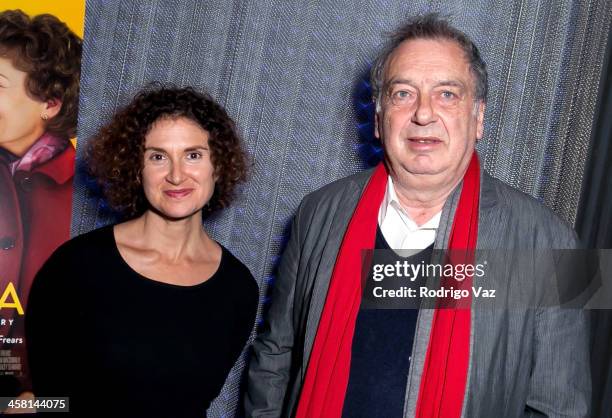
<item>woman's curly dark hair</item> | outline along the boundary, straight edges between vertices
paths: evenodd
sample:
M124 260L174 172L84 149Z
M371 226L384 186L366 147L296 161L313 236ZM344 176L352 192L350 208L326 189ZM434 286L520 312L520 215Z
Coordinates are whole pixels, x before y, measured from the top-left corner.
M246 178L246 157L241 145L241 141L233 121L222 107L207 94L198 92L189 87L181 88L160 86L156 84L149 87L137 94L127 106L116 113L110 122L99 131L90 144L87 157L91 174L96 177L110 206L119 211L127 218L134 218L144 213L148 206L141 183L141 176L144 160L145 137L155 122L161 119L184 117L193 121L209 133L208 145L211 153L211 161L217 178L213 195L204 209L204 216L229 205L235 185Z
M46 130L61 138L68 139L76 135L79 93L79 85L81 61L82 40L55 16L47 14L38 15L32 18L20 10L8 10L0 13L0 55L9 59L17 69L27 73L26 88L31 96L41 101L56 99L63 103L60 112L46 123Z

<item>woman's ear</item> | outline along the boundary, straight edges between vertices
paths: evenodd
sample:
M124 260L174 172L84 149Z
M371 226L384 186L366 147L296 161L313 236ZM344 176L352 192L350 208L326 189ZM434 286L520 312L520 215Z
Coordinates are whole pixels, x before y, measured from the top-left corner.
M44 120L52 119L54 117L60 112L62 105L62 101L58 99L50 99L45 101L43 105L43 109L41 113L41 118Z

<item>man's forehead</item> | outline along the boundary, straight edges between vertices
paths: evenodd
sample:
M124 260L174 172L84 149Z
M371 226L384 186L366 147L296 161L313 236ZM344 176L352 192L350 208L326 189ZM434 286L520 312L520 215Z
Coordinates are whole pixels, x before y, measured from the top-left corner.
M424 76L436 83L446 82L463 84L472 83L473 79L466 53L456 41L442 38L418 38L404 41L390 54L384 73L385 84L395 83L399 80L408 80L414 82L420 81ZM411 76L405 72L413 70L420 72ZM419 80L416 80L417 75Z
M466 63L468 62L466 54L460 43L456 40L442 37L436 37L432 38L414 38L405 40L399 43L390 56L398 55L398 53L403 54L417 51L432 52L436 50L441 50L448 54L448 53L455 54L460 54Z
M459 79L436 77L435 76L428 79L428 82L434 87L438 86L442 86L462 88L462 89L467 87L465 82ZM388 86L399 85L413 85L415 86L419 84L424 80L420 79L416 79L399 75L386 81Z

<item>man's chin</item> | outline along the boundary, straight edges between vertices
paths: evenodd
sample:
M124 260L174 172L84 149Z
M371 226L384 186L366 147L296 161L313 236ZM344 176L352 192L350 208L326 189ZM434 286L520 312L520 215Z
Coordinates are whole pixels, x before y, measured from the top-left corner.
M402 171L408 175L419 176L437 176L443 174L444 170L440 167L432 164L413 164L403 167Z

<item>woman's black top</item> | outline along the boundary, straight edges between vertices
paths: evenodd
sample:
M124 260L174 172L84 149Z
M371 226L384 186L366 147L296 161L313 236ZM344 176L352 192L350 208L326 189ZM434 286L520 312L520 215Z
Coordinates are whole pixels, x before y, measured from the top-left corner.
M106 227L73 239L59 248L43 267L36 278L31 291L26 316L27 338L29 358L35 393L39 396L70 396L70 410L82 416L202 417L213 399L219 394L226 377L245 345L253 327L258 301L257 284L248 269L226 249L222 248L220 267L208 280L194 286L182 286L158 282L142 276L130 268L118 251L112 227Z

